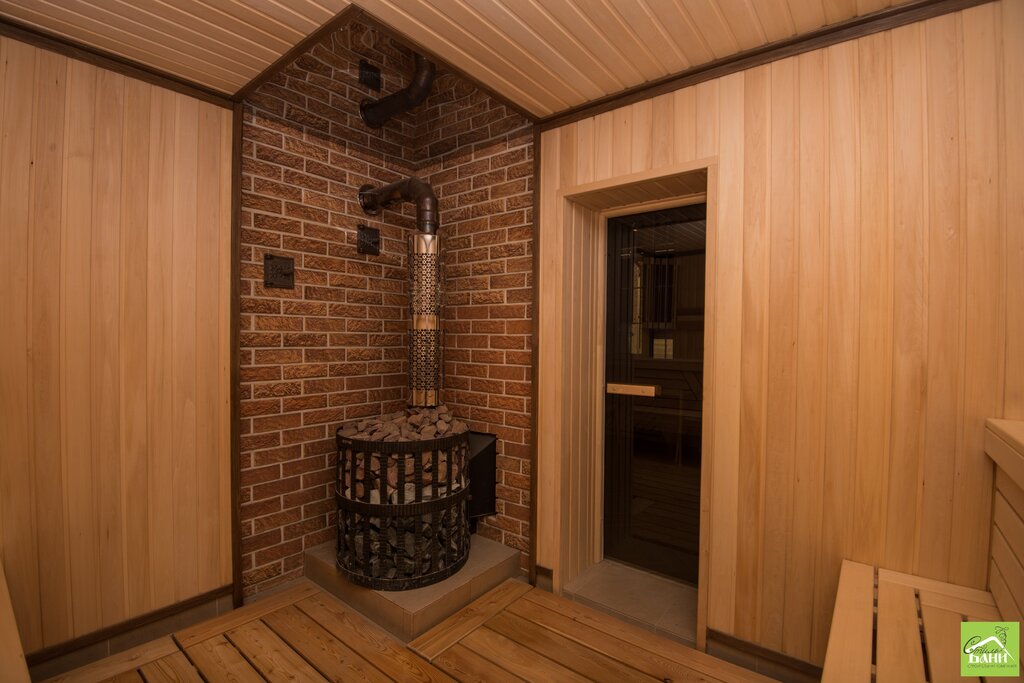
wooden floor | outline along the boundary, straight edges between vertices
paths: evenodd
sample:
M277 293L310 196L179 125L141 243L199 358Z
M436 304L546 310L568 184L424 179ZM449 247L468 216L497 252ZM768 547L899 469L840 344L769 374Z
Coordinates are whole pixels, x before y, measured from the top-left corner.
M177 681L195 683L286 681L322 683L328 681L451 681L450 677L410 651L399 641L348 606L309 582L159 640L106 659L53 680L86 683L113 681L120 683L148 683Z
M768 681L761 676L520 582L509 580L406 646L340 601L308 582L217 618L54 679L82 683L113 681L120 683L293 681L321 683L325 681L642 681Z
M705 654L589 608L518 581L509 580L409 644L410 648L459 681L645 681L723 681L766 682L770 679Z

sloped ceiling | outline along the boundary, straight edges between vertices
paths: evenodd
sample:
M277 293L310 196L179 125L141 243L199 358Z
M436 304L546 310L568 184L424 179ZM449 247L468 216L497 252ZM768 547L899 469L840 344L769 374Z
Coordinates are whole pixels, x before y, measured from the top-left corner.
M349 5L349 0L0 0L0 14L21 24L101 50L225 94L234 94L294 46Z
M354 0L354 4L537 117L543 117L737 53L907 2L903 0ZM0 0L0 14L23 24L82 43L229 95L238 91L280 57L348 6L351 0Z
M538 117L544 117L720 58L907 2L903 0L355 0L355 4Z

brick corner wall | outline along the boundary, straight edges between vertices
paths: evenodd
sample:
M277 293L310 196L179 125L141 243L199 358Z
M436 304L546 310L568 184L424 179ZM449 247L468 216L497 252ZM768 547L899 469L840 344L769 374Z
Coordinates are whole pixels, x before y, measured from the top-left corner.
M412 67L412 53L362 19L328 37L247 99L244 109L240 308L242 574L246 596L301 575L304 550L334 539L333 477L335 428L346 420L398 410L405 406L407 301L406 237L414 225L412 206L374 218L363 215L355 198L359 185L387 183L413 173L432 181L439 196L446 263L446 402L470 427L499 435L498 515L481 523L478 533L521 550L525 569L529 535L530 349L532 309L532 128L528 122L454 74L440 72L428 102L375 131L364 126L358 116L358 101L369 95L356 81L360 57L381 66L386 93L403 86ZM295 289L264 288L262 260L267 252L295 259ZM382 247L380 257L359 256L355 249L356 225L363 222L381 229Z

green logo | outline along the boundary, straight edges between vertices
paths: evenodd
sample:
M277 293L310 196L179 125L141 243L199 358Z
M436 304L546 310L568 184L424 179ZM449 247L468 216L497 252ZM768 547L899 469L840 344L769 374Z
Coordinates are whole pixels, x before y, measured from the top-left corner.
M1019 676L1020 628L1019 622L961 622L961 676L995 676Z

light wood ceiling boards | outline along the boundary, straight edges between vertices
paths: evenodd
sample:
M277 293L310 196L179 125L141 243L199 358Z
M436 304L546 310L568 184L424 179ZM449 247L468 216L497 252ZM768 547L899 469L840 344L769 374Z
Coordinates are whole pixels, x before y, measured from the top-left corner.
M79 43L228 95L234 94L282 56L350 4L348 0L0 0L0 15L26 26Z
M355 4L540 118L732 55L903 3L907 0L354 0Z

